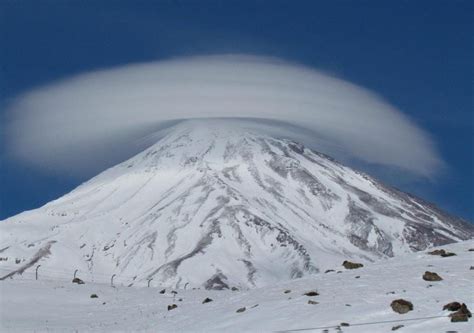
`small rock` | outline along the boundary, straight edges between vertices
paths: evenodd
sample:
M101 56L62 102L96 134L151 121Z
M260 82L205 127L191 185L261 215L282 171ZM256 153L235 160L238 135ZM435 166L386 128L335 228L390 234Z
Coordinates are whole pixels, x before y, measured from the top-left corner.
M474 270L474 266L470 266L470 270Z
M208 303L213 301L213 300L209 298L205 298L202 303L203 304Z
M284 293L287 294L291 292L291 290L285 290Z
M442 257L445 257L456 256L456 254L451 252L447 252L446 250L442 249L438 249L427 253L433 255L438 255Z
M163 294L165 294L166 290L167 289L163 289L158 293Z
M394 312L396 312L400 314L403 314L413 310L413 304L410 302L403 299L398 299L393 301L392 300L391 306Z
M319 302L311 300L308 300L308 304L314 305L319 304Z
M399 329L405 326L403 325L395 325L397 326L393 326L391 330L394 331Z
M428 254L433 255L441 255L446 253L447 252L443 249L439 249L429 252L428 253Z
M423 280L428 281L439 281L443 280L437 273L433 272L426 271L422 276Z
M178 307L176 304L170 304L172 305L168 305L167 310L168 308L168 311L172 310Z
M329 269L325 271L325 273L334 272L334 270L333 269Z
M359 263L355 263L345 260L347 261L344 261L342 265L347 269L357 269L363 267L363 264Z
M170 292L175 295L179 293L178 292L173 290L173 291Z
M338 271L336 272L337 274L342 273L342 271Z
M75 277L74 279L73 277L72 283L80 284L84 284L84 281L79 278Z
M240 290L236 287L232 287L231 290L234 291L238 291Z
M316 291L310 291L308 293L307 291L304 295L312 297L310 296L317 296L320 294Z
M251 308L254 308L260 305L258 304L253 305Z
M350 324L345 322L341 322L340 325L341 326L345 327L350 326Z
M467 307L465 303L462 303L461 307L458 312L461 312L465 314L469 317L473 316L472 315L470 311Z
M356 279L359 279L361 277L359 276L355 276Z
M345 306L350 307L352 305L350 304L345 304Z
M181 298L178 299L179 303L180 302L184 300Z
M106 302L103 302L102 305L106 305Z
M471 249L467 249L469 250L467 251L474 252L474 248L469 248Z
M454 311L456 311L460 309L461 308L461 304L458 302L452 302L443 306L443 310Z
M236 310L237 313L241 313L245 311L246 309L246 307L243 307Z
M98 295L96 294L92 294L91 293L90 298L98 298Z
M451 322L467 322L468 320L468 315L459 311L456 312L450 315L451 319Z

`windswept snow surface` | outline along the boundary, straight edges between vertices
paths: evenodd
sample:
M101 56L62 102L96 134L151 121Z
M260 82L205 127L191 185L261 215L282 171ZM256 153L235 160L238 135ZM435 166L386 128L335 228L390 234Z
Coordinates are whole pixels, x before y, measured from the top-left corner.
M176 288L201 287L208 289L248 288L259 287L323 272L339 261L350 258L367 263L379 258L390 257L471 238L474 234L473 225L442 212L435 207L417 198L385 186L368 176L341 165L327 156L313 151L296 142L276 138L259 132L258 127L235 121L184 121L147 150L97 176L68 194L38 209L26 212L0 222L1 279L32 271L39 264L51 277L69 279L76 268L86 280L107 283L112 274L116 274L115 280L126 285L143 286L150 279L163 286Z
M451 323L448 316L450 312L442 309L445 304L455 301L464 302L470 309L474 309L474 270L472 270L474 252L468 252L474 245L473 240L442 247L458 255L446 258L430 255L425 251L376 261L356 270L345 270L338 261L333 263L334 272L320 274L260 288L235 291L225 290L221 291L198 289L178 290L175 296L169 288L164 294L160 294L161 287L152 283L151 287L129 287L119 284L115 287L86 280L83 286L66 281L48 278L48 272L39 270L39 281L34 281L34 272L28 271L23 274L0 282L0 331L5 332L29 331L42 332L137 331L160 332L307 332L391 332L393 326L405 325L395 332L444 332L470 333L474 331L473 318L466 322ZM400 297L413 303L414 309L406 314L398 314L391 310L390 303ZM437 272L443 281L427 282L421 278L425 271ZM302 294L316 289L319 296L309 297ZM168 311L167 305L178 304L178 308ZM206 297L212 298L213 302L201 304ZM245 312L237 313L237 309L246 307ZM308 304L308 300L315 300L319 304ZM349 327L339 326L342 322L349 323ZM89 298L92 293L98 294L98 298Z

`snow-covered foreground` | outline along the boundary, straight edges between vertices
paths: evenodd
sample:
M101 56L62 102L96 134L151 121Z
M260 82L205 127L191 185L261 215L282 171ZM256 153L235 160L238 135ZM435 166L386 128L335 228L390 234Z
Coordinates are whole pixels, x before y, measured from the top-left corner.
M173 331L196 332L224 331L231 332L313 331L318 332L390 332L394 326L405 325L396 332L473 332L474 321L450 323L449 312L442 310L444 304L454 301L464 302L472 310L474 306L474 271L469 268L474 265L473 256L474 240L442 247L458 255L450 257L439 257L422 252L379 261L354 270L346 270L338 263L333 263L336 271L256 289L236 291L178 290L175 296L169 289L162 295L159 287L141 288L92 283L78 285L65 280L49 280L40 274L38 282L34 280L34 274L28 271L22 276L0 282L1 309L1 330L6 332L19 331L132 331L168 332ZM394 313L389 304L399 297L413 302L414 310L405 314ZM444 280L436 282L426 282L421 277L426 270L438 273ZM315 289L320 295L311 297L303 294ZM178 308L168 311L167 305L176 304ZM208 297L214 301L203 304L203 300ZM97 294L99 298L90 298L91 294ZM319 304L307 304L310 299ZM339 326L343 321L351 326ZM246 311L235 312L244 306Z

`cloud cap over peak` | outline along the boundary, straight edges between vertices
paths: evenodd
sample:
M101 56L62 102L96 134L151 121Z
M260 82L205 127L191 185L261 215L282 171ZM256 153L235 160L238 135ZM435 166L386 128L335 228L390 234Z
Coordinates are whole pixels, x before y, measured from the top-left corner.
M155 127L168 121L195 118L255 118L272 120L306 128L348 155L368 163L398 167L420 175L433 176L443 164L428 134L419 128L398 110L373 93L354 84L303 66L291 64L275 58L235 55L180 58L166 61L130 65L86 73L39 88L18 97L9 109L11 120L7 126L7 139L12 152L22 160L50 169L80 172L89 161L106 161L119 151L130 155L138 150L136 140L154 131Z

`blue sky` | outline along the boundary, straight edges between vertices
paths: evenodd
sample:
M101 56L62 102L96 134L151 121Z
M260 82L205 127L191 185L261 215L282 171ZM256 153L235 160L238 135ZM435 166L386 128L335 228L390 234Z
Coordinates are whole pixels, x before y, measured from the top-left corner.
M0 120L3 124L7 119L6 108L15 96L30 89L82 72L144 61L151 61L181 56L227 53L245 53L278 57L322 70L374 91L411 117L414 122L432 135L448 168L434 179L424 180L380 170L368 170L392 185L420 196L459 216L474 220L473 175L474 128L472 86L472 21L473 1L401 1L395 2L365 1L250 1L176 1L154 2L114 1L97 3L80 1L4 1L0 3ZM17 162L8 156L3 130L0 148L0 219L37 207L67 192L93 175L60 175Z

